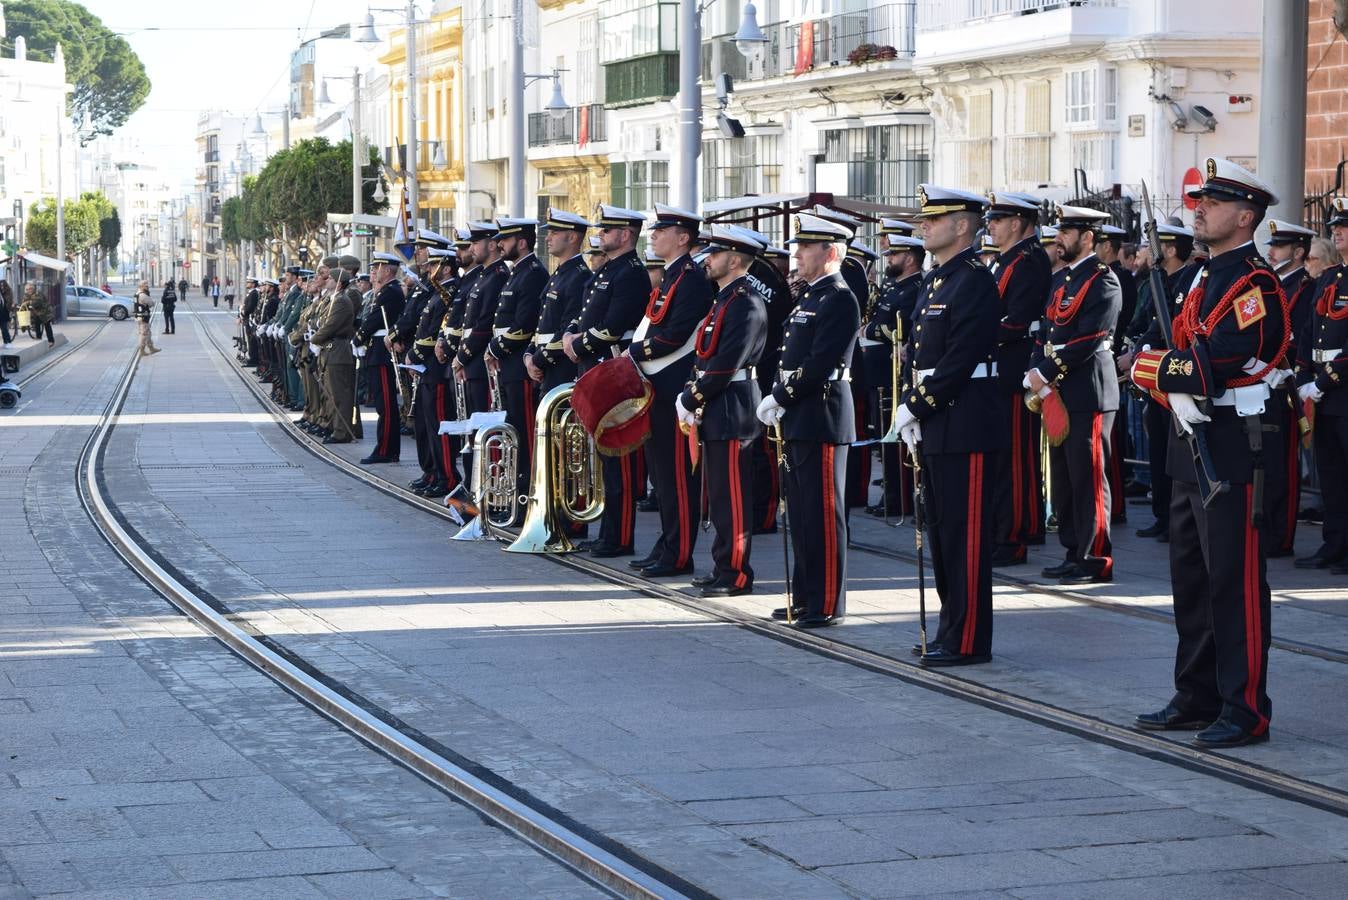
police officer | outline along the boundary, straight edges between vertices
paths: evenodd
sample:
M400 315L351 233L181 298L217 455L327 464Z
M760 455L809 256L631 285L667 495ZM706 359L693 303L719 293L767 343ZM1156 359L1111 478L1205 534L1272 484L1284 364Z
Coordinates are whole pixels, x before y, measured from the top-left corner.
M1348 555L1348 392L1342 386L1348 379L1348 360L1342 351L1348 344L1348 263L1325 268L1313 289L1315 305L1309 324L1300 337L1297 377L1299 398L1316 404L1313 440L1315 462L1320 482L1323 507L1322 545L1312 554L1296 560L1295 567L1306 569L1332 567L1338 573ZM1348 250L1348 198L1334 198L1328 223L1334 244L1341 254Z
M923 497L941 613L937 634L920 659L924 666L943 667L983 663L991 660L992 614L991 600L992 498L990 462L1008 446L1003 392L998 388L996 363L999 323L1003 315L994 275L977 259L975 240L987 201L983 196L961 190L921 184L919 192L923 244L937 265L923 277L908 343L904 396L896 418L903 441L920 457Z
M752 532L752 457L761 429L754 413L762 398L752 369L762 353L766 338L767 310L765 299L755 290L748 274L752 259L767 246L760 235L743 228L713 224L704 265L719 289L713 304L696 331L696 363L687 386L676 399L675 408L680 424L701 442L701 456L709 498L709 516L715 531L712 572L694 579L703 596L735 596L751 592L755 574L750 564Z
M642 317L649 291L649 282L635 248L637 239L645 220L641 213L601 203L598 216L599 244L607 259L588 284L580 315L568 325L563 341L564 352L577 366L580 375L625 349ZM636 485L636 465L632 453L617 457L603 457L605 500L598 540L585 545L596 557L609 558L633 555Z
M1050 437L1051 495L1058 523L1058 538L1066 552L1064 563L1044 568L1043 576L1068 584L1112 581L1113 565L1110 537L1110 488L1107 476L1111 457L1112 422L1118 408L1119 386L1113 351L1113 337L1122 301L1121 290L1112 270L1098 259L1094 250L1095 232L1108 214L1083 207L1059 206L1056 245L1066 266L1056 274L1038 344L1022 384L1040 397L1055 389L1068 413L1069 430L1064 442L1055 447Z
M996 382L1001 394L1001 407L1009 438L1009 449L993 458L993 529L995 544L992 560L993 567L1017 565L1027 561L1027 545L1044 543L1045 525L1042 483L1040 416L1026 407L1021 379L1029 364L1050 292L1051 264L1036 233L1040 212L1039 201L1029 195L1007 192L991 193L986 218L988 232L1000 251L990 267L1000 296L1002 315L998 331L998 375Z
M397 385L393 357L384 341L392 324L398 321L406 302L404 291L397 277L401 260L394 254L380 251L373 254L372 277L373 303L358 328L357 342L367 349L364 360L368 394L377 413L376 442L370 454L361 460L362 464L399 462L401 449L401 436L399 428Z
M1263 434L1261 415L1269 396L1267 383L1286 347L1284 298L1276 275L1259 254L1252 237L1268 206L1277 201L1271 188L1248 171L1225 159L1207 158L1205 182L1188 195L1198 199L1193 233L1212 253L1188 292L1174 330L1175 349L1145 351L1133 365L1133 378L1142 388L1163 392L1176 419L1187 432L1202 425L1216 477L1229 483L1229 489L1206 498L1200 496L1192 452L1185 440L1170 442L1168 465L1173 480L1170 557L1178 645L1175 666L1175 695L1162 710L1137 716L1136 726L1152 730L1201 730L1194 743L1210 749L1267 741L1271 704L1266 693L1270 603L1261 533L1260 463Z
M688 442L677 426L675 403L691 375L699 326L712 304L713 290L706 274L689 253L700 229L701 217L694 212L656 203L656 218L648 235L652 251L663 261L660 283L652 289L645 312L625 353L635 360L654 390L650 412L651 436L644 448L659 507L662 530L648 556L629 564L650 579L691 573L702 495L702 473L693 469Z
M534 412L537 402L534 383L525 370L524 355L537 330L544 289L550 276L535 252L538 222L533 219L499 218L494 240L500 245L503 259L511 266L509 276L501 291L493 327L493 336L486 351L485 366L495 373L501 390L507 422L515 428L519 439L517 465L517 495L528 495L534 433Z
M756 410L759 421L780 432L786 452L784 489L794 554L793 583L795 610L774 609L773 618L791 618L802 628L826 627L842 620L845 611L847 541L845 486L849 445L856 440L856 414L847 380L860 324L860 308L840 271L851 235L848 227L805 213L794 217L797 272L805 286L785 328L777 379Z
M536 335L524 357L526 370L534 381L540 398L555 387L576 380L576 365L564 354L562 335L567 324L579 317L586 283L591 275L582 252L590 223L579 216L564 210L549 208L545 224L548 255L559 262L545 285Z
M1292 339L1288 355L1278 366L1284 378L1271 387L1271 395L1266 408L1266 420L1276 427L1276 434L1269 434L1265 444L1265 466L1264 505L1268 539L1267 557L1286 557L1293 553L1300 495L1300 459L1302 411L1294 377L1297 343L1314 309L1314 282L1303 266L1316 232L1289 222L1269 220L1268 260L1279 277L1288 310Z
M473 258L482 268L476 275L468 294L464 310L463 333L453 364L453 375L464 383L468 413L491 410L490 380L484 357L492 338L500 295L509 277L509 268L501 253L501 246L494 238L499 231L494 222L470 222Z
M762 252L754 256L747 275L752 289L764 298L767 309L767 330L763 352L756 365L756 376L761 395L769 392L775 379L784 325L795 303L787 278L791 256L784 247L768 244ZM780 490L776 446L768 433L764 432L754 441L752 490L753 506L753 534L776 533Z

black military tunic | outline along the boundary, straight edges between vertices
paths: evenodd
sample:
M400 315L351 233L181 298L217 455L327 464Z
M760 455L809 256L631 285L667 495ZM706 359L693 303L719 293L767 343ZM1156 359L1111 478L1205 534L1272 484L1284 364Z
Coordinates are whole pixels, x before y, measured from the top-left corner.
M1101 582L1112 579L1112 547L1110 539L1110 489L1107 473L1110 465L1112 424L1119 402L1119 386L1113 354L1113 335L1122 301L1120 286L1111 269L1092 254L1055 274L1053 291L1031 365L1059 392L1068 413L1070 428L1065 442L1050 449L1051 496L1058 524L1058 537L1066 553L1066 562L1075 564L1075 570L1061 573L1069 577L1083 573Z
M504 260L500 259L482 267L468 293L463 321L463 333L456 356L464 371L466 400L470 413L490 410L489 381L484 359L484 354L492 338L496 314L501 292L509 276L509 268Z
M615 356L623 349L642 317L650 289L650 283L642 262L634 250L609 259L588 283L579 316L568 327L568 332L579 335L572 347L578 358L578 374L582 374L599 363ZM637 467L634 453L618 457L603 457L605 500L597 549L613 552L631 552L634 537Z
M859 307L841 274L828 274L805 287L785 327L773 397L785 408L780 427L786 447L785 495L794 555L793 579L794 601L808 616L841 617L845 614L847 539L845 503L846 468L849 446L857 437L855 409L849 383L849 371L860 323Z
M555 387L576 380L576 366L564 352L562 336L568 323L579 317L584 297L584 288L592 275L582 255L578 254L559 264L545 285L537 330L529 351L533 357L533 363L544 373L539 392L540 398Z
M525 350L533 340L538 324L544 288L549 277L545 268L534 253L530 253L511 265L509 276L500 293L489 351L501 363L498 375L507 422L515 427L519 440L517 467L517 495L527 495L532 471L532 452L534 436L534 412L537 401L534 382L528 377L523 360Z
M776 376L778 357L784 325L795 303L785 276L768 260L756 256L746 275L752 288L763 297L767 308L767 330L764 351L757 364L757 380L761 393L769 393ZM765 431L755 443L753 450L753 524L755 534L776 532L780 489L776 448Z
M870 433L872 391L876 386L868 381L862 347L859 341L853 351L849 386L852 392L858 438L879 437ZM846 507L867 505L871 479L872 452L869 446L849 450L845 493ZM865 262L849 254L842 260L840 272L847 286L856 299L860 321L865 322L875 288L867 274Z
M422 394L434 391L415 370L404 368L397 370L400 374L400 387L404 393L400 414L415 438L419 465L425 480L423 484L439 480L432 444L434 435L426 435L424 427L417 425ZM404 348L396 362L405 365L421 365L414 352L416 332L425 307L431 301L431 294L419 282L412 289L399 316L390 333L392 342Z
M709 516L714 528L712 586L742 589L752 587L754 575L750 562L751 538L754 529L752 487L753 448L760 442L762 427L754 415L762 396L753 370L766 345L767 303L746 275L720 290L697 332L695 369L681 397L683 406L699 415L698 433L709 502Z
M395 461L400 458L401 440L398 418L398 400L394 359L384 342L384 337L398 321L406 302L405 294L400 283L395 279L385 284L375 295L357 330L356 342L367 349L362 368L365 373L367 394L377 411L376 443L371 455Z
M1288 556L1293 553L1299 505L1301 470L1301 438L1302 406L1293 381L1273 388L1266 406L1264 421L1277 429L1275 434L1267 434L1264 447L1265 459L1264 509L1267 529L1267 556L1272 557ZM1314 279L1301 267L1279 278L1289 314L1292 339L1288 355L1278 366L1285 370L1294 370L1300 337L1308 327L1315 306Z
M870 419L869 426L871 435L878 438L888 431L895 410L893 392L896 344L901 345L906 338L904 322L905 315L910 321L921 284L921 273L915 272L902 279L887 279L869 310L861 335L862 359L866 370L865 379L871 390ZM884 515L904 515L911 512L912 504L911 470L902 465L908 451L900 442L881 446L883 497L878 511Z
M1004 392L996 384L995 362L1002 309L995 280L970 246L924 275L919 291L905 367L903 403L919 421L921 429L920 453L926 518L936 586L941 600L940 625L930 648L954 655L983 657L991 654L992 628L991 556L993 536L989 462L1008 445Z
M628 350L655 389L650 412L651 436L644 448L656 494L660 499L661 532L648 558L660 566L683 570L691 567L702 498L701 472L693 470L688 443L678 428L673 404L691 375L697 329L712 304L713 288L700 266L687 254L667 264L659 288L652 289L643 320Z
M450 437L439 433L440 422L454 419L452 369L449 364L440 362L435 350L444 323L453 305L458 286L456 280L451 277L443 280L424 307L417 323L412 353L415 363L425 366L415 428L419 443L424 439L430 448L432 465L439 487L451 492L463 481L458 468L457 447ZM440 493L438 489L431 492L432 497Z
M1124 461L1128 455L1127 437L1129 432L1128 418L1130 407L1125 396L1121 396L1112 429L1110 463L1107 473L1110 482L1111 514L1112 525L1126 523L1126 498L1124 494L1125 470ZM1121 306L1113 337L1113 355L1117 358L1124 352L1128 326L1136 314L1138 291L1135 276L1117 259L1109 265L1121 287Z
M997 385L1001 393L1002 416L1008 423L1009 449L992 459L993 485L993 531L999 565L1026 559L1026 545L1044 542L1045 526L1042 479L1040 416L1026 408L1022 380L1029 364L1049 296L1052 277L1051 264L1037 235L1031 235L999 255L991 267L1000 297L1002 314L998 332L997 364L998 370Z
M1348 558L1348 356L1343 351L1348 345L1348 266L1340 265L1326 269L1313 287L1314 307L1312 315L1300 336L1297 358L1297 384L1302 385L1313 382L1324 396L1314 404L1313 440L1315 465L1319 476L1323 507L1323 539L1319 554L1332 563Z

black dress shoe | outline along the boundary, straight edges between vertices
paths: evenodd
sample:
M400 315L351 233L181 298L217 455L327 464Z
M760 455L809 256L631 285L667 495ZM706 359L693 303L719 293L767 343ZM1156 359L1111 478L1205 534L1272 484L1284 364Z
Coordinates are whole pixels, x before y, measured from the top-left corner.
M656 564L659 560L659 556L655 554L651 554L642 558L628 561L627 565L631 568L636 569L642 569Z
M692 586L700 588L706 587L717 582L717 576L713 573L694 577L691 581Z
M1139 714L1134 721L1134 725L1137 729L1152 731L1179 730L1196 731L1206 728L1212 723L1213 717L1207 717L1181 710L1172 703L1168 704L1158 712Z
M330 435L322 439L322 444L326 445L337 444L345 444L353 442L348 438L336 438Z
M827 627L842 623L843 616L808 613L796 618L794 623L795 627L805 629L811 629Z
M657 498L654 494L647 498L636 503L636 509L640 512L659 512L660 506Z
M730 597L744 595L752 593L752 584L741 587L737 586L730 582L716 582L701 587L700 593L704 597Z
M752 532L753 535L759 535L776 534L778 530L776 525L772 525L774 526L755 528Z
M401 435L405 436L409 436L414 435L414 431L411 427L406 425L402 425L399 430Z
M1270 734L1267 729L1258 735L1246 730L1227 718L1220 718L1195 736L1192 743L1199 748L1227 748L1267 742Z
M1041 571L1041 575L1046 578L1055 579L1061 578L1077 570L1077 566L1075 562L1070 560L1065 560L1064 562L1054 566L1050 566L1045 568Z
M1006 567L1024 564L1027 560L1027 552L1022 548L1018 550L1008 547L999 547L994 550L991 559L991 566L996 567Z
M625 547L605 544L597 544L594 548L590 550L591 555L597 558L613 558L634 555L635 551L633 547L629 546Z
M428 475L424 474L421 477L412 481L407 484L407 488L414 491L421 489L429 485L432 479Z
M434 499L446 496L450 491L448 485L444 482L435 482L418 492L421 496Z
M365 465L387 463L397 461L386 456L372 454L361 459L360 463Z
M1163 522L1159 520L1151 525L1137 530L1135 535L1141 538L1157 538L1169 532L1168 522Z
M1322 546L1309 556L1297 558L1294 563L1295 567L1299 569L1321 569L1326 568L1343 558L1343 553L1335 553L1326 546Z
M788 611L786 607L781 607L773 610L770 617L775 620L784 621L788 618ZM792 619L800 619L805 613L805 608L802 606L793 606L790 611Z
M575 543L576 548L581 551L588 552L593 550L600 545L600 541L597 539L585 539Z
M920 656L920 663L927 667L951 667L986 663L991 661L991 654L962 654L953 652L941 647L929 648L927 655Z
M640 570L639 574L647 578L658 578L673 577L692 573L695 569L691 563L683 567L678 567L670 564L656 563Z
M1075 585L1095 583L1105 583L1112 582L1112 575L1094 574L1080 567L1074 567L1073 571L1067 573L1059 578L1059 583L1066 585Z

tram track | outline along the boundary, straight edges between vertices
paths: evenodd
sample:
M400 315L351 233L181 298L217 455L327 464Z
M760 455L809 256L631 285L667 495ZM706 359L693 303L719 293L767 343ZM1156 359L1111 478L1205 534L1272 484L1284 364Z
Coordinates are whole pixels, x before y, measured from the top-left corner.
M17 383L18 388L22 390L35 381L62 363L70 359L79 351L96 339L112 321L109 317L97 326L92 332L77 343L68 345L56 354L49 354L42 358L38 367Z
M1348 817L1348 791L1218 752L1203 749L1151 732L1146 732L943 671L924 668L915 661L876 652L822 632L797 630L728 605L706 600L575 555L543 555L553 563L651 598L667 601L683 609L817 655L965 701L1086 740L1214 778L1264 794ZM236 363L211 332L204 333L228 365L291 439L310 454L370 487L452 524L456 524L445 506L411 494L398 485L368 471L311 440L271 399L265 388ZM1145 613L1159 621L1171 621L1163 614L1110 605L1102 607L1116 612ZM1304 654L1326 658L1312 649L1335 655L1339 651L1302 644ZM1038 591L1038 585L1020 584ZM873 553L869 545L858 548Z
M312 709L386 757L599 888L615 896L641 898L707 898L711 896L697 886L547 804L478 763L454 751L333 678L246 621L161 554L136 530L109 495L104 464L108 443L138 368L140 358L133 354L79 455L76 480L80 501L95 527L132 572L213 638Z

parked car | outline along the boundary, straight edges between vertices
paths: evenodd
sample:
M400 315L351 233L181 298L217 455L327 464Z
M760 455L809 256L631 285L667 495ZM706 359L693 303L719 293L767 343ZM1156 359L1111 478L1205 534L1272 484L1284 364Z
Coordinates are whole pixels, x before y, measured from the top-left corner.
M82 315L98 315L109 316L115 320L120 321L128 319L131 313L131 300L108 293L92 286L78 285L68 285L65 290L65 311L67 316Z

